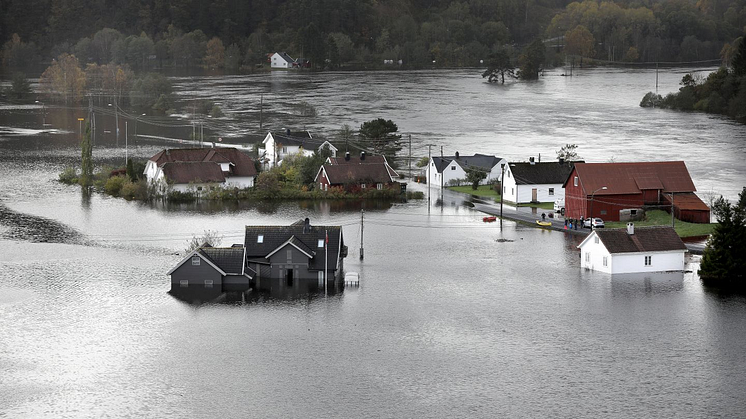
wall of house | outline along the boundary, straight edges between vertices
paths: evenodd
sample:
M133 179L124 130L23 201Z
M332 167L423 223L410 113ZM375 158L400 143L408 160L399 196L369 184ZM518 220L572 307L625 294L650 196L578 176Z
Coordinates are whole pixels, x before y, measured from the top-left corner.
M271 58L271 68L288 68L288 62L278 54L273 54Z
M156 163L152 160L148 160L146 164L146 166L144 170L144 174L146 178L147 182L153 180L156 176L158 171L158 167Z
M612 273L612 265L613 261L611 255L595 233L591 233L586 240L582 243L580 248L581 254L581 268L608 273ZM604 256L606 259L606 266L604 266Z
M530 203L533 199L533 188L537 189L537 202L553 202L557 199L564 198L564 189L562 188L562 184L547 184L545 185L517 185L516 190L515 199L504 198L517 203ZM550 193L550 189L552 189L551 195Z
M502 195L504 200L512 202L516 202L517 191L516 184L515 180L510 171L506 166L506 171L504 180L503 185L503 191Z
M613 268L611 273L615 274L630 273L653 272L680 271L684 271L684 250L679 251L652 253L631 253L617 254L613 255ZM645 256L651 256L651 265L645 266Z
M265 152L265 158L267 162L266 164L268 168L274 167L276 163L276 154L274 137L272 136L270 131L267 135L263 141Z
M688 222L697 223L710 223L710 211L690 210L680 210L676 209L675 215L679 220Z
M442 174L443 180L443 184L445 187L449 187L449 182L459 179L466 180L466 171L458 164L454 161L451 161L449 165L445 168Z
M502 169L504 166L507 171L507 162L505 159L501 159L491 170L488 175L484 182L488 184L500 181L502 176Z
M293 269L293 279L310 279L318 277L316 273L309 271L308 267L309 263L309 258L292 245L288 244L270 257L271 266L270 277L282 279L286 278L286 273L288 269ZM290 251L290 257L287 256Z
M222 275L213 267L200 257L200 265L192 265L191 258L173 272L171 275L172 290L188 288L196 288L201 289L206 288L205 284L205 280L213 280L212 289L220 290L222 287ZM187 281L187 287L182 287L180 283L183 279Z
M229 188L237 187L241 189L246 188L253 187L255 179L254 176L240 177L242 176L232 176L230 177L226 177L225 187L231 187Z

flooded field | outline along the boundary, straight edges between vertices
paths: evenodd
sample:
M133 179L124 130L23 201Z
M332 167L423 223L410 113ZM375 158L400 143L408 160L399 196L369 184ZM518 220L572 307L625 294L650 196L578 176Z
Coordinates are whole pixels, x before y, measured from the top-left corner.
M488 224L456 194L446 194L429 209L425 200L402 203L310 202L169 205L128 202L56 183L58 171L79 159L77 115L86 111L46 107L45 127L39 107L0 106L0 409L0 417L140 416L145 417L705 417L740 417L746 409L746 297L716 294L703 288L695 273L699 257L687 256L687 273L613 277L581 270L576 237L505 222ZM488 152L519 159L540 153L550 158L563 143L578 143L580 155L589 161L684 159L699 190L734 197L746 181L745 127L715 117L638 108L639 97L655 87L652 73L593 70L571 79L550 72L539 84L487 85L471 72L277 74L241 77L175 79L183 105L199 96L219 102L228 116L208 123L210 134L243 144L261 138L258 128L258 94L264 93L264 128L305 127L329 137L344 123L354 126L379 116L395 120L421 156L424 144L443 145L446 153ZM208 229L220 232L226 245L240 242L246 224L287 224L308 216L313 224L341 224L350 253L345 268L361 274L361 286L327 297L317 294L281 299L258 295L242 301L195 305L170 297L167 271L180 260L189 238ZM190 121L144 116L138 124L128 152L144 159L172 143L191 134ZM94 156L98 164L124 162L124 143L116 144L111 117L102 115ZM662 90L675 90L681 72L662 73ZM361 208L365 208L365 261L359 261ZM317 116L297 118L297 102L313 103Z

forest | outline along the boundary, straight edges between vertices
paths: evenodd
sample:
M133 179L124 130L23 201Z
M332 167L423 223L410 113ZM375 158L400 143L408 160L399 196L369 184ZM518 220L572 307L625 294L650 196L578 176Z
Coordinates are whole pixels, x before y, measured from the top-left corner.
M480 67L497 51L517 51L540 38L548 48L547 62L565 53L614 62L691 62L720 59L731 50L730 44L744 33L746 25L746 0L635 0L570 2L566 0L466 0L462 1L384 0L169 0L5 0L0 3L0 42L5 72L25 71L28 75L38 75L63 53L74 56L83 68L88 64L126 66L137 73L165 67L200 68L230 72L253 72L266 66L268 53L280 51L309 59L314 69L379 68L388 64L405 68L460 67Z

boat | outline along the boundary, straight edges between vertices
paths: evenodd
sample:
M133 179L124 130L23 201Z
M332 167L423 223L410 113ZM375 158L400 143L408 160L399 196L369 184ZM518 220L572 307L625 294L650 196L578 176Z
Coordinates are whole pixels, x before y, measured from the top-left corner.
M546 226L551 226L552 224L551 222L543 221L541 221L537 220L536 223L541 226L548 227Z
M490 216L486 217L483 217L483 222L495 222L497 218L496 216Z

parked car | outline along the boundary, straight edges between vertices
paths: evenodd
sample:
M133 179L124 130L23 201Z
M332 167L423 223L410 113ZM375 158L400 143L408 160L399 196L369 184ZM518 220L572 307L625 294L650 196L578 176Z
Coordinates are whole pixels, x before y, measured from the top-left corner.
M593 227L594 228L604 228L605 226L604 221L600 218L588 218L583 221L583 227L586 228L591 228L592 225Z
M564 215L565 211L565 199L563 198L558 198L554 203L554 212L558 212Z

